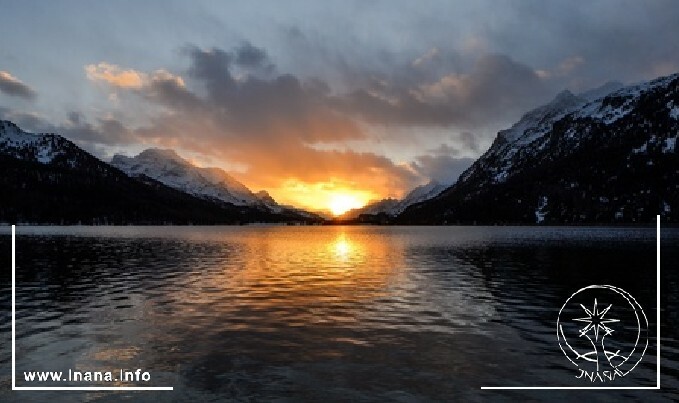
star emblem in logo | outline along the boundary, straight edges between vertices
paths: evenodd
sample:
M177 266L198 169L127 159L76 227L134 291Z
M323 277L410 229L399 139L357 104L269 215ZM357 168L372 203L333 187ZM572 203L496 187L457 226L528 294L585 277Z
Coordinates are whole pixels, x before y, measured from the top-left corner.
M588 309L583 305L579 304L589 317L572 319L572 320L588 323L585 327L580 330L580 337L584 336L590 331L594 332L595 341L599 341L599 335L600 331L605 333L602 337L612 334L614 330L608 327L606 324L619 322L619 319L605 319L604 317L608 312L612 306L612 304L603 310L599 310L597 300L595 297L592 311Z

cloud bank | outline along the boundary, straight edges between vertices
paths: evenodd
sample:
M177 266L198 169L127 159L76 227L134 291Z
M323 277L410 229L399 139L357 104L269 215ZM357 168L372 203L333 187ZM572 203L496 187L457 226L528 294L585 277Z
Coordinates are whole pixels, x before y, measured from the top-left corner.
M0 36L13 39L1 50L4 70L0 72L1 114L26 122L28 129L58 131L103 156L122 149L134 153L147 146L168 146L190 153L196 160L238 169L233 174L255 190L262 188L289 195L308 188L353 188L380 197L397 196L430 179L450 182L489 145L498 130L508 127L529 109L547 102L565 87L579 93L613 79L629 83L679 71L679 9L673 1L600 0L584 3L565 1L429 1L426 6L403 1L269 3L265 6L195 1L191 6L171 1L162 15L153 1L136 4L133 15L103 3L77 9L81 17L72 22L72 7L44 5L46 18L19 2L0 16ZM36 29L15 35L27 19L36 19ZM40 40L48 35L53 43L70 44L54 48Z
M11 96L27 99L32 99L36 97L36 92L31 88L8 72L6 71L0 71L0 92L5 94Z

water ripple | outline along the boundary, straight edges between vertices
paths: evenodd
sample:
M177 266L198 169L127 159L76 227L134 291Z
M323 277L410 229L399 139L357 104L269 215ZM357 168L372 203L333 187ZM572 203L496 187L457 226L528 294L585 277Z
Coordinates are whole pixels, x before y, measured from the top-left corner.
M574 371L555 343L556 314L567 297L580 287L594 283L615 283L637 297L651 320L655 318L654 233L650 229L600 228L463 228L337 227L309 228L275 227L115 227L107 228L20 228L17 249L17 368L21 370L144 368L154 373L154 385L175 385L175 401L284 400L430 401L508 399L517 394L479 392L480 385L577 384ZM679 282L675 271L665 270L663 340L663 382L676 388L679 375L679 320L676 315ZM650 350L642 364L620 384L654 384L655 358ZM673 249L679 233L666 233L664 267L677 266L679 253ZM8 307L9 279L3 276L1 304ZM71 402L74 395L47 394L40 399ZM8 345L0 346L0 364L9 363ZM604 399L639 398L635 393L605 395ZM0 333L9 334L8 316L3 312ZM139 400L156 401L157 395L124 395ZM656 398L679 399L675 391L666 390ZM93 394L86 399L108 401L111 395ZM7 249L8 237L0 237L0 247ZM8 373L1 373L0 383L7 383ZM544 395L522 395L531 401Z

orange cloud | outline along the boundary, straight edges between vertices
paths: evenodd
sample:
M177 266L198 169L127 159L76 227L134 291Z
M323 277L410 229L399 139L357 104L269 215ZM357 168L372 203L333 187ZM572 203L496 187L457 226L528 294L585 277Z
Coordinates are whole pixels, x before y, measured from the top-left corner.
M104 62L95 65L94 64L86 65L85 68L87 78L93 81L102 81L116 87L127 88L139 88L143 85L144 79L143 74L131 69L125 70L116 65L111 64Z
M211 160L223 161L220 167L239 166L243 170L232 175L254 191L265 189L279 202L314 209L355 207L374 199L402 196L406 191L426 180L406 164L401 165L378 153L331 149L331 146L368 138L361 124L336 105L326 86L318 82L308 82L287 74L266 76L270 70L266 55L248 49L229 52L217 49L205 50L189 48L192 64L187 76L203 85L205 92L198 93L185 86L182 78L163 70L145 73L103 62L85 67L89 80L103 82L121 90L129 90L149 103L165 107L144 126L132 131L132 135L146 143L164 147L179 148ZM236 67L239 72L246 71L237 78L231 70Z
M6 81L8 82L21 83L21 81L16 78L17 77L12 76L9 72L5 71L0 71L0 80Z
M388 158L374 153L317 149L301 141L299 134L282 125L265 133L235 132L217 124L213 116L194 114L167 115L150 126L136 131L136 135L157 146L178 148L208 157L209 161L223 161L222 167L227 169L232 166L242 167L238 171L229 173L254 191L265 189L279 202L315 210L329 208L338 195L345 195L360 204L387 197L398 197L425 180L408 166L396 164ZM318 119L314 124L319 132L339 130L332 122Z
M92 81L99 81L104 82L114 87L129 89L138 89L157 81L166 81L170 80L181 86L185 86L182 78L174 75L165 70L157 70L150 74L151 75L131 69L124 69L117 65L104 62L99 62L101 63L86 65L85 70L88 79Z

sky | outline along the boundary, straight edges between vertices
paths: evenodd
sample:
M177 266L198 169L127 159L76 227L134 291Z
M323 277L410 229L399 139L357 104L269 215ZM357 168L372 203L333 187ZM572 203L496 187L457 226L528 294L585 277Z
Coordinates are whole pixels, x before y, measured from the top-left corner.
M378 198L401 197L414 187L435 180L449 184L489 147L499 130L510 127L525 112L548 101L565 88L578 93L614 80L630 84L679 71L679 8L674 0L558 1L523 0L463 1L150 1L0 1L0 119L11 119L27 131L60 133L102 159L109 160L115 152L133 156L147 148L171 148L198 166L219 166L254 191L267 190L278 202L320 210L339 200L356 207Z

